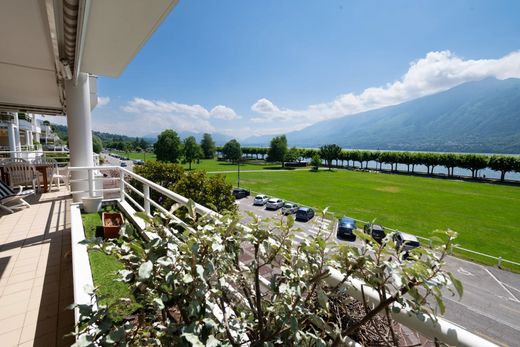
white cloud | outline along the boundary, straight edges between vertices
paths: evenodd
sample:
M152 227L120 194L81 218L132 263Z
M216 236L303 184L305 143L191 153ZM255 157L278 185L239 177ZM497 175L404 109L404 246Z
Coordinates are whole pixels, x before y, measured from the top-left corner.
M155 132L159 129L172 128L182 131L209 132L215 131L215 127L209 122L213 119L224 120L234 120L240 118L233 109L223 105L218 105L209 110L200 105L191 105L174 102L169 102L149 100L142 98L135 98L122 107L123 111L130 113L139 114L137 117L146 119L146 124L143 124L144 128L149 128L148 132Z
M225 120L233 120L241 118L241 117L236 114L234 110L228 107L221 105L217 105L210 111L210 115L215 118Z
M97 99L97 106L100 107L104 106L110 103L110 97L106 97L98 96Z
M498 59L465 60L448 51L435 51L428 53L425 57L411 63L407 72L398 80L384 86L367 88L360 94L347 93L339 96L331 102L311 105L304 109L298 110L287 109L279 107L266 98L261 98L251 106L251 110L259 115L252 118L252 122L265 123L273 121L312 123L327 119L335 118L396 104L449 89L455 86L466 82L479 80L489 77L495 77L499 79L514 78L520 78L520 51L514 52Z

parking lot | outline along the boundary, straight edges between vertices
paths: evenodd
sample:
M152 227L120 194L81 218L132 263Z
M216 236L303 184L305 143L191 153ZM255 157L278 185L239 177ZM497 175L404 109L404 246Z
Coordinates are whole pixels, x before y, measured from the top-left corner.
M303 233L296 235L295 242L298 243L305 237L316 235L321 230L321 232L326 232L335 227L330 220L321 218L317 210L316 212L316 216L308 222L295 221L295 227L303 229ZM251 212L263 219L270 218L282 218L281 209L275 210L266 210L265 206L257 206L253 205L254 196L249 196L235 201L239 205L239 209L245 221L249 220L246 212ZM332 238L336 238L334 233Z
M462 299L445 295L446 310L444 318L502 346L517 346L520 339L520 275L508 272L489 266L485 266L454 257L448 256L446 262L446 269L451 272L461 280L464 286L464 294ZM321 219L317 210L316 216L309 222L295 222L295 227L300 228L304 231L295 237L295 243L299 243L305 237L309 238L315 235L321 228L322 232L332 230L330 241L337 243L350 241L336 239L336 221ZM282 218L281 210L274 211L266 210L264 206L253 206L254 195L236 201L244 222L247 222L249 218L246 212L251 212L262 219L269 218ZM361 246L362 242L358 240L350 244Z

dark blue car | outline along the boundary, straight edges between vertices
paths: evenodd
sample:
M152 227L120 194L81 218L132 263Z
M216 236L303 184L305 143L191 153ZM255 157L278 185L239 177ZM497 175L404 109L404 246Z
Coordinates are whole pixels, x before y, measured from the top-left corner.
M337 237L341 239L346 239L350 241L354 241L357 239L353 231L357 229L355 220L351 218L347 217L341 217L338 222Z

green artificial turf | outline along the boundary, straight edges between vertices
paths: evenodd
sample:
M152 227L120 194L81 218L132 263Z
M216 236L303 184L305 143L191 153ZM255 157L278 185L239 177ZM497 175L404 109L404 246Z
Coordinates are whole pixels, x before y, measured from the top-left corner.
M462 247L514 261L520 262L520 231L520 187L503 185L391 174L338 170L330 172L325 170L316 172L298 170L287 172L241 172L241 185L252 190L321 209L327 207L338 216L345 215L368 221L374 220L382 225L425 237L430 236L433 230L451 228L459 233L458 244ZM466 257L490 264L497 264L494 260L461 254ZM237 178L235 172L226 176L234 185Z
M116 281L117 271L124 268L123 264L113 255L108 255L100 251L89 250L89 256L93 279L94 286L98 288L97 296L101 305L113 305L110 311L112 319L118 321L133 313L139 306L135 301L135 299L128 284L123 282ZM97 213L82 214L83 223L85 230L85 235L87 239L96 235L96 230L102 229L102 225L101 212ZM118 301L122 298L129 298L132 302L123 304Z

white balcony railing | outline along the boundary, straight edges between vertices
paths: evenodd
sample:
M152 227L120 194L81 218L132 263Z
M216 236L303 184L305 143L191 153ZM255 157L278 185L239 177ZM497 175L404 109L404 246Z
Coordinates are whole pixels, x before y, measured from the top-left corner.
M70 172L88 172L86 179L71 180L71 182L88 182L88 189L80 191L74 191L70 193L87 193L91 196L102 196L108 200L117 200L122 203L128 201L138 210L151 216L153 206L169 217L183 224L183 222L151 198L150 192L154 191L176 202L178 207L188 205L188 199L124 168L116 166L103 166L101 167L69 167ZM437 343L441 342L448 345L457 346L479 346L484 347L497 345L471 332L440 317L431 316L426 317L396 303L395 309L391 310L393 318L400 323ZM362 292L365 295L364 299L375 305L379 304L380 296L375 290L356 278L350 278L342 284L351 296L363 302ZM335 286L344 280L342 273L335 269L330 269L330 275L326 280L329 285ZM219 216L217 212L195 203L195 211L200 215L208 215ZM100 170L108 170L116 173L115 177L101 177L94 174ZM126 177L131 177L142 184L142 188L138 189L125 180ZM115 183L115 188L95 188L100 186L97 182L103 183L109 181ZM137 202L130 194L130 190L142 198L142 203ZM269 289L268 282L264 280L264 285Z

